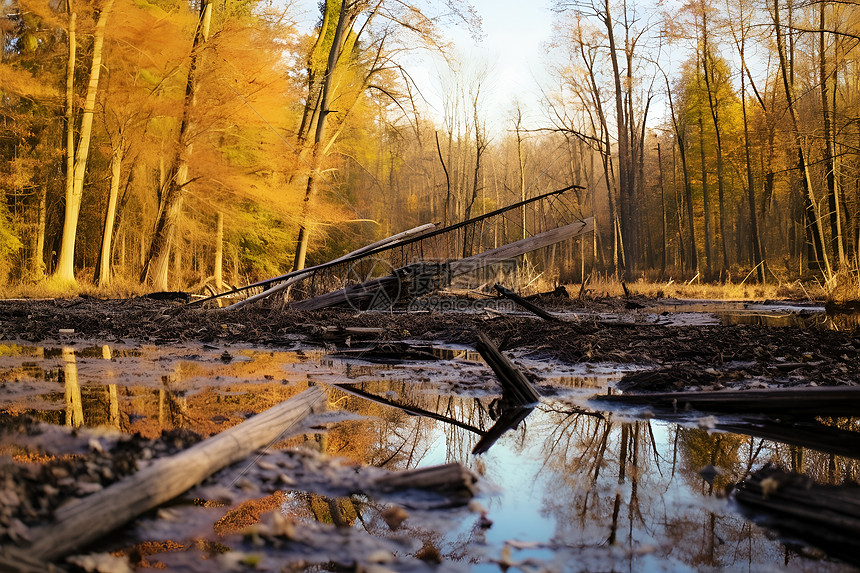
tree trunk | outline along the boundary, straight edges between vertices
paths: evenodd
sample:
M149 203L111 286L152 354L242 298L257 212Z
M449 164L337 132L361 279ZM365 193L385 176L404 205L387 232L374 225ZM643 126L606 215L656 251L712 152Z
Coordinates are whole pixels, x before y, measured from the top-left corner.
M222 274L223 258L223 228L224 216L222 211L218 211L217 216L216 230L215 259L214 268L215 286L220 291L223 287L223 278Z
M747 195L749 208L750 228L750 238L753 256L753 262L756 269L758 281L761 283L765 283L765 272L762 253L760 237L758 227L758 220L755 196L755 186L751 162L748 118L747 114L744 75L742 69L741 78L741 97L744 131L744 144L746 165L747 185ZM741 45L741 52L743 52L743 42Z
M684 179L685 194L690 228L690 268L698 272L699 266L697 251L695 228L692 198L692 191L686 153L686 146L684 134L675 114L670 84L669 85L668 76L664 76L666 81L667 93L669 101L673 124L681 160Z
M65 212L62 239L57 267L54 276L61 280L74 281L74 257L77 229L85 174L89 151L97 92L100 73L106 22L112 7L114 0L107 0L99 14L94 36L92 64L81 123L78 147L75 153L71 193L67 187ZM70 31L70 58L74 56L74 49ZM73 26L74 18L70 18L70 30ZM67 110L67 121L70 116ZM75 65L70 60L70 66Z
M826 173L827 193L831 232L831 246L832 252L839 262L839 268L843 269L847 267L847 261L842 234L835 167L831 115L828 94L828 83L825 30L825 14L826 2L822 1L819 7L819 72L825 145L824 166Z
M667 266L667 219L665 197L663 167L660 141L657 141L658 170L661 207L661 218L662 228L661 243L662 247L661 266L661 278L665 277Z
M304 269L309 237L308 219L310 210L310 201L316 190L318 180L322 151L320 147L325 135L327 116L331 112L328 108L332 87L334 73L343 45L344 34L347 28L351 26L352 19L349 14L351 7L347 0L343 0L341 5L332 45L329 51L325 74L321 87L318 117L316 124L310 170L302 206L301 221L296 242L296 251L294 259L293 270Z
M706 15L703 10L703 45L702 66L709 106L715 130L717 169L719 221L722 257L722 271L728 270L728 262L725 220L724 171L723 153L718 104L716 100L716 92L717 86L713 85L712 77L713 69L709 64L710 54L710 49Z
M47 203L47 181L43 181L39 189L39 206L38 210L35 243L32 258L33 277L35 281L42 281L45 277L45 269L44 254L46 225Z
M702 190L704 215L705 255L705 274L706 280L710 280L712 272L712 235L710 215L710 196L707 177L707 169L706 158L704 148L703 125L703 119L700 112L698 119L701 167Z
M823 259L825 278L829 282L832 278L832 271L827 253L822 249L826 242L823 228L817 213L816 200L811 182L811 179L803 148L799 136L797 113L795 107L795 96L793 86L789 79L789 70L785 51L784 38L781 27L778 4L779 0L774 0L772 17L774 22L778 53L789 114L795 134L797 150L798 166L801 172L805 194L806 210L809 225L813 235L813 246L817 247L819 256Z
M140 279L143 283L150 281L155 290L167 290L170 252L174 242L175 230L181 213L183 198L182 192L187 183L188 159L191 154L193 143L190 138L191 114L196 102L197 82L196 76L202 60L204 44L208 41L212 11L212 0L204 0L200 8L200 16L192 45L190 66L187 77L183 111L175 154L162 189L158 215L154 232L142 270Z
M609 0L605 0L603 22L605 26L609 43L609 49L615 92L615 100L618 141L619 187L618 199L620 210L620 220L618 224L621 245L620 256L623 265L627 263L625 248L628 248L632 237L629 237L632 220L632 207L631 203L632 191L630 183L631 165L630 145L627 121L625 117L624 92L621 81L621 73L618 60Z
M96 268L95 281L98 286L108 286L111 281L111 265L112 243L117 208L118 194L124 150L123 149L124 143L123 136L119 135L119 144L113 151L110 164L111 176L109 198L106 213L99 258L99 262Z

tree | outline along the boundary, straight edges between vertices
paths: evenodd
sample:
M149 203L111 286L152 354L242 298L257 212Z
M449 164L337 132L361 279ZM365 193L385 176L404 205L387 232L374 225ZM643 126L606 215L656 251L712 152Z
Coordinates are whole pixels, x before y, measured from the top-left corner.
M76 149L66 149L71 165L71 156L75 156L72 168L71 187L67 184L65 214L61 246L57 266L53 276L63 281L74 281L74 255L84 181L91 142L93 121L100 74L106 23L115 0L106 0L99 13L94 34L92 60L88 85L81 118L80 133ZM73 76L72 70L74 65L75 43L74 29L75 25L75 13L70 13L70 38L69 79ZM71 99L67 94L67 106ZM67 113L67 119L71 116Z
M151 282L152 286L159 290L167 290L168 269L170 250L175 238L175 231L181 212L184 188L188 183L188 159L193 147L192 114L196 101L196 93L199 88L197 79L198 69L202 65L203 49L209 36L212 13L212 4L210 0L205 0L201 3L199 18L190 52L190 60L185 87L185 94L176 145L161 194L156 225L141 274L140 282Z

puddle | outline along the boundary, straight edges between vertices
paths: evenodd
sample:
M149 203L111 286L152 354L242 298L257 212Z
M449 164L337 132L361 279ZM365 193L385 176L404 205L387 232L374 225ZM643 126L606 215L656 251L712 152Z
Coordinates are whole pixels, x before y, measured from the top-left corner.
M486 512L458 509L432 513L414 512L404 530L392 531L382 523L382 506L370 499L292 489L261 499L230 523L222 519L208 535L223 535L255 521L262 508L279 508L303 524L329 524L383 541L407 556L437 555L454 570L497 571L502 564L562 571L676 571L729 570L849 571L854 569L785 544L744 518L722 491L768 461L802 472L825 484L860 479L860 462L855 459L749 435L714 430L713 418L680 423L636 418L630 411L592 411L588 398L618 380L625 372L600 364L559 367L522 357L515 360L538 376L543 401L531 411L510 413L500 402L495 379L472 350L458 347L430 348L431 358L394 364L372 362L357 354L347 358L301 348L288 351L190 346L170 349L71 346L51 348L9 345L0 347L0 417L24 412L54 424L111 428L153 437L164 429L185 428L207 435L221 431L319 382L328 385L328 409L349 411L353 416L305 438L307 446L354 463L403 470L459 461L480 476L485 491L476 499ZM131 536L150 543L149 563L177 564L198 554L185 552L205 526L177 525L161 519L141 524ZM494 442L480 456L471 453L494 427ZM728 420L721 427L742 431L743 426ZM856 422L839 420L840 428L856 429ZM199 561L190 569L207 570L206 561Z

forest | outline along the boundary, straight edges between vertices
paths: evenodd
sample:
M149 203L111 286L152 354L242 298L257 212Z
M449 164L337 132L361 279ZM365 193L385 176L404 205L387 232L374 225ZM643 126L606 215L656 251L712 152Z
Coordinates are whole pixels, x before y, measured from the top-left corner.
M255 0L4 0L0 29L0 287L23 289L93 286L104 291L190 290L241 285L335 258L346 252L424 222L454 223L574 183L579 217L595 217L595 232L562 251L570 263L546 271L557 282L580 282L590 272L629 279L774 282L803 278L827 285L857 282L860 247L860 75L857 64L860 9L853 1L747 0L664 2L589 0L555 0L551 6L555 28L546 46L548 84L540 86L539 117L526 116L523 101L510 101L508 117L495 117L485 104L494 70L463 57L450 40L454 28L480 39L482 15L471 5L453 0L322 0L314 29L301 30L295 5ZM439 61L442 108L433 113L408 65L418 52ZM538 222L523 218L521 224L498 229L500 241L517 239Z

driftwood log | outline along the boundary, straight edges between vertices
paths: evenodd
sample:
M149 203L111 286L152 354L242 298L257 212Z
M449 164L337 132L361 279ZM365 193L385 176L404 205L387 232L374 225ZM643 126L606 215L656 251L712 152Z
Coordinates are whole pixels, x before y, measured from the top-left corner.
M550 321L555 321L559 320L557 317L542 309L536 305L503 286L503 285L497 283L494 288L500 295L510 300L543 319Z
M321 387L313 387L244 422L206 440L178 454L157 460L129 477L113 484L101 491L61 507L56 513L54 523L30 530L31 546L23 548L1 548L0 554L13 555L35 555L46 561L52 561L79 550L142 514L178 496L222 468L246 458L256 450L275 441L289 428L302 420L324 401L325 393Z
M479 332L476 348L497 376L503 388L503 398L508 399L513 403L521 405L534 404L540 400L540 396L529 381L525 377L497 348L484 333Z
M399 472L393 472L376 480L375 485L383 491L392 491L414 489L433 491L447 497L452 504L463 504L468 502L476 493L477 476L466 467L458 463L440 465Z

